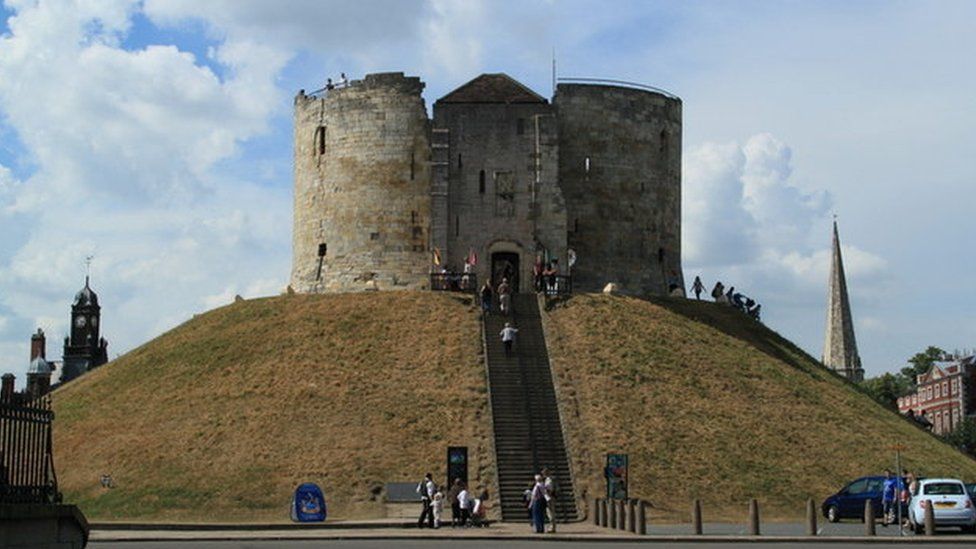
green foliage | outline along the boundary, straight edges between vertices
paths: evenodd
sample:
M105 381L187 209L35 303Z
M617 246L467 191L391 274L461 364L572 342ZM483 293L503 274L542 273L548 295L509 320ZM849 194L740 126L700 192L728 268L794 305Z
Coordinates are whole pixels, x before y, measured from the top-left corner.
M894 374L890 373L886 373L880 376L866 379L861 382L861 386L875 401L892 410L897 410L897 399L911 391L912 384L911 380L901 373Z
M966 418L955 430L944 436L946 442L971 455L976 456L976 421L972 418Z
M907 361L911 366L906 367L901 370L901 374L910 378L914 384L915 377L927 372L935 362L941 360L947 353L943 350L934 346L930 346L924 351L916 354Z

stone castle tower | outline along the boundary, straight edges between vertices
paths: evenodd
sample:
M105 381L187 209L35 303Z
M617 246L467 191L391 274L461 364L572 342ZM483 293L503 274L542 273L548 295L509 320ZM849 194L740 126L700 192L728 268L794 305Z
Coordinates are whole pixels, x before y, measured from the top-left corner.
M571 272L576 290L597 292L608 282L616 282L625 293L665 294L670 284L684 288L680 260L680 222L681 100L665 92L636 85L600 82L561 82L551 102L504 74L483 74L436 101L429 120L422 95L423 82L399 73L371 74L346 86L310 95L300 92L295 100L295 203L291 287L298 292L325 292L428 287L434 252L449 270L460 271L466 258L478 257L474 269L479 281L498 283L502 273L509 273L519 291L531 291L532 269L538 257L555 260L565 275L571 250L578 258Z
M845 275L836 220L833 225L832 260L829 282L826 330L823 357L822 361L824 365L836 371L855 383L863 380L864 374L857 348Z

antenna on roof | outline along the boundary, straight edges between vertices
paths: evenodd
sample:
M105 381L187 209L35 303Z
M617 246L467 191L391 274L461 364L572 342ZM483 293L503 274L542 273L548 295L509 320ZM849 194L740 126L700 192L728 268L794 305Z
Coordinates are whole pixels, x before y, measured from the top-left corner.
M86 271L86 285L88 281L90 277L90 275L91 269L90 269L92 261L94 257L94 255L89 255L85 257Z

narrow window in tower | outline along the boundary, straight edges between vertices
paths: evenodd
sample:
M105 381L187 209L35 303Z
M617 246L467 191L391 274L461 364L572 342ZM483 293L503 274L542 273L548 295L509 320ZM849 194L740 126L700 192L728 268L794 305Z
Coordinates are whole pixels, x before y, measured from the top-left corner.
M659 153L665 153L667 150L667 133L663 128L660 133L659 148Z
M415 179L415 153L411 151L410 164L410 179L411 181Z
M462 169L463 165L462 160L462 155L460 154L458 154L457 161L457 165L458 169Z
M485 191L486 179L486 175L485 170L481 170L479 174L479 193L484 195Z
M663 263L665 258L665 254L666 254L665 250L662 246L658 251L658 261L659 263Z
M417 220L417 211L411 211L411 224L416 224Z
M590 157L585 157L584 162L584 169L586 173L590 173Z
M315 142L315 150L317 155L323 155L325 152L325 142L326 126L318 126L315 132L314 140Z
M375 241L379 240L380 236L381 235L377 232L374 232L370 233L370 240Z
M578 234L579 232L579 220L580 219L576 218L574 219L573 230L574 234Z
M517 135L523 135L525 130L525 119L523 118L518 118L517 121Z
M459 236L459 216L456 215L455 218L455 235L456 237Z

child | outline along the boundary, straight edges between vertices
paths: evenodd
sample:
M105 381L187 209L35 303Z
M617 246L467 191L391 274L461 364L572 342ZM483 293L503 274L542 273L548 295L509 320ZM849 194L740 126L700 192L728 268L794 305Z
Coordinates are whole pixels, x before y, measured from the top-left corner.
M432 503L434 522L434 528L440 528L443 509L443 503L444 495L439 487L433 498Z

